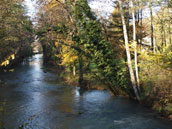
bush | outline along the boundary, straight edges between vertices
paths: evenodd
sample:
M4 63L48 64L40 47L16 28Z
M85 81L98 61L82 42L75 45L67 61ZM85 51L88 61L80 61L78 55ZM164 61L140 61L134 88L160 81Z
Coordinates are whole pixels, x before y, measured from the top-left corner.
M165 55L165 53L159 54L160 53L154 54L149 54L149 55L145 52L146 53L141 53L140 57L139 55L140 60L141 60L139 64L140 68L140 76L142 92L142 97L143 99L148 98L153 98L153 107L157 110L162 112L162 111L166 109L164 108L168 105L172 103L172 72L170 69L171 65L169 65L169 56L166 56L167 52Z

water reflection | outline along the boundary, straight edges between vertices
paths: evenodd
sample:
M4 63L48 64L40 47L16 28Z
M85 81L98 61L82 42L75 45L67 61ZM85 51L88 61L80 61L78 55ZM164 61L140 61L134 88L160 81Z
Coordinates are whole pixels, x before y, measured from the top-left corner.
M100 91L92 90L88 91L73 87L63 86L54 83L56 79L57 75L48 72L44 72L42 68L42 55L38 54L31 58L26 61L22 64L17 67L15 67L15 71L12 73L0 73L0 77L2 77L7 80L8 85L4 87L0 87L0 128L11 129L25 128L26 129L93 129L171 129L172 123L156 118L154 113L150 110L143 107L137 103L133 101L126 99L118 97L114 97L110 95L107 91Z
M4 119L5 115L5 110L6 100L5 99L1 101L0 102L0 127L3 129L5 128L5 123Z

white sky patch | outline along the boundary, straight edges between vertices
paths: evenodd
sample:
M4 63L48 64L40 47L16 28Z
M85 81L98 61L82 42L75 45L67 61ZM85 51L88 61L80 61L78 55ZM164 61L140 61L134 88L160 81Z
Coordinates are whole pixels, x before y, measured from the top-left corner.
M103 17L108 18L113 11L114 9L114 1L117 1L115 0L90 0L89 2L89 6L94 10L99 12Z
M151 17L150 16L150 11L149 7L148 7L144 9L143 12L143 18ZM153 15L157 15L156 14L160 9L160 7L158 5L157 7L153 7L152 9L153 13Z
M113 3L118 0L88 0L89 5L93 10L94 11L98 11L100 15L107 19L109 18L109 17L112 13L114 9L115 4ZM150 16L150 11L149 7L146 7L143 11L143 18L151 17ZM153 15L155 15L160 9L160 7L158 6L154 6L153 9Z
M88 0L89 5L94 11L98 11L100 13L98 14L102 16L107 19L108 19L111 14L112 13L114 9L114 4L115 6L114 2L117 0ZM24 0L24 4L26 7L27 11L27 15L30 16L33 21L34 21L34 20L36 17L38 9L38 8L36 7L40 5L37 5L37 0ZM145 17L149 17L150 16L150 12L149 8L145 8L147 9L143 10L143 15L144 19ZM155 16L155 13L161 8L157 7L153 7L153 12Z
M24 0L24 4L26 8L27 12L27 15L31 17L31 19L34 19L36 17L37 11L37 6L36 8L37 4L37 2L36 4L37 0Z

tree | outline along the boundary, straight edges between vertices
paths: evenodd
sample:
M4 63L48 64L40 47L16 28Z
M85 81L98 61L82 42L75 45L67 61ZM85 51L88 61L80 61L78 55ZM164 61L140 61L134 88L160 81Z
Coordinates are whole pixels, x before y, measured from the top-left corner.
M11 0L4 0L0 1L0 61L1 65L8 65L10 60L13 59L16 57L19 58L27 56L32 54L31 45L31 44L33 40L33 27L32 23L29 18L26 15L24 7L22 5L22 1L18 0L19 1ZM13 54L13 58L12 57Z
M171 34L171 17L169 17L168 20L168 28L169 42L171 47L172 47L172 43ZM170 0L166 0L167 4L168 12L168 16L170 16L170 11L171 7Z
M153 18L153 12L152 8L153 4L152 6L153 3L152 0L150 0L149 6L150 10L151 26L151 50L155 51L155 47L154 38L154 31Z
M42 38L50 41L51 46L54 46L54 41L58 42L59 46L60 47L56 47L56 52L63 55L65 53L61 53L57 48L61 48L61 46L68 46L68 51L76 51L77 59L79 59L71 64L78 64L77 71L78 69L79 83L80 87L85 87L84 74L89 72L96 78L101 78L100 80L105 83L109 86L111 90L117 94L117 89L121 86L120 81L123 80L123 73L120 73L121 68L122 67L118 66L119 61L115 57L114 53L112 52L111 45L108 41L105 40L105 36L103 34L101 24L99 20L97 19L95 15L91 10L86 0L78 0L74 2L70 1L63 3L57 0L56 3L60 3L44 12L42 18L44 19L40 21L40 26L38 30L40 42ZM51 33L55 36L48 39L48 35L50 36ZM57 15L56 10L59 10ZM52 28L58 28L55 30ZM57 22L53 22L53 20L56 21ZM63 61L63 59L59 59L62 61ZM94 65L94 68L91 66ZM51 10L51 14L49 13ZM61 56L59 57L65 57Z
M128 41L129 43L128 39L127 30L124 16L123 7L123 1L119 1L119 5L120 9L122 22L123 26L123 30L125 43L127 58L128 66L131 80L132 86L134 90L134 92L138 100L140 100L139 94L137 88L137 84L135 78L134 72L132 66L131 57L129 47Z
M137 84L139 90L140 92L140 87L139 84L140 86L139 77L138 69L137 56L137 46L136 31L136 25L135 20L136 22L135 17L135 11L134 4L134 0L131 0L132 15L133 29L133 36L134 50L135 65L135 72Z

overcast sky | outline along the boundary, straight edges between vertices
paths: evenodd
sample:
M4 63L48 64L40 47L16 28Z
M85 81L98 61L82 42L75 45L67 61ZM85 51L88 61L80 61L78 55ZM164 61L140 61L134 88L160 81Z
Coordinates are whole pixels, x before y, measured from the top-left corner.
M114 3L113 2L117 0L89 0L89 6L94 10L98 10L101 14L101 15L106 17L110 16L110 15L113 11L114 7Z
M88 2L90 6L93 10L95 10L99 11L100 14L106 18L108 18L113 11L114 7L114 6L113 2L117 0L88 0ZM24 3L28 11L28 15L32 18L36 17L37 9L36 7L37 5L36 1L38 0L24 0ZM149 10L150 9L145 9L143 12L144 17L148 17L150 13ZM155 8L154 6L153 11L155 15L155 11L156 13L158 9L159 11L159 8Z
M24 0L24 4L27 10L27 15L28 15L32 18L36 17L37 9L36 8L37 4L36 1L38 0Z
M110 14L113 10L113 1L115 0L89 0L89 4L90 6L93 10L97 10L104 16L109 16ZM35 2L38 0L24 0L24 4L26 7L28 11L27 15L28 14L31 18L34 18L36 15L37 11L36 7L37 3Z

